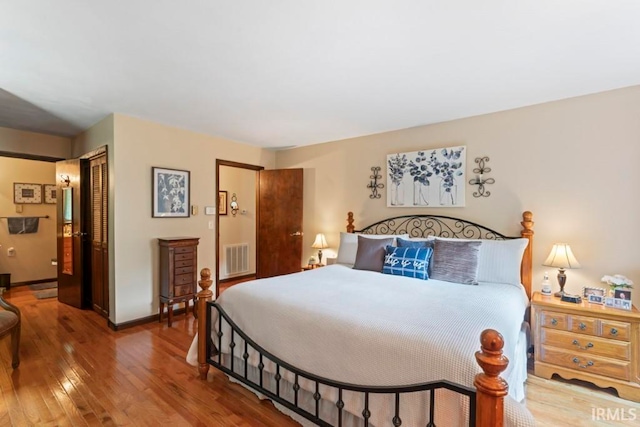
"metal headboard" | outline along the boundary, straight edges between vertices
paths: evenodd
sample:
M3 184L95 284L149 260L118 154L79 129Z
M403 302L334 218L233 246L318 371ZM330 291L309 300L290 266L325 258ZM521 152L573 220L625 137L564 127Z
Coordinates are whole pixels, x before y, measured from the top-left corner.
M392 235L407 234L411 237L423 237L434 236L448 238L481 239L500 240L504 240L516 238L521 236L514 237L505 235L496 231L475 223L457 218L437 215L406 215L382 220L366 227L361 230L354 230L354 232L365 234L387 234Z

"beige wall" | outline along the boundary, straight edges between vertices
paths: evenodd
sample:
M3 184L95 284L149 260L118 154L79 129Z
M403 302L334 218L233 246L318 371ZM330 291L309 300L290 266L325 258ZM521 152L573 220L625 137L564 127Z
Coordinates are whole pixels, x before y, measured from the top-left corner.
M50 219L40 219L38 233L12 235L8 233L7 219L0 219L0 273L11 273L11 283L56 278L56 267L51 265L51 259L56 258L56 204L24 204L21 213L16 213L16 206L13 202L13 183L55 184L55 163L0 157L0 217L11 216L16 217L44 216L49 214ZM15 249L15 256L11 257L7 256L7 250L12 247Z
M256 270L255 262L256 256L256 171L228 166L221 166L219 176L220 182L219 189L227 191L228 198L227 203L228 214L220 216L220 278L223 279L238 275L255 274ZM226 274L225 261L225 245L239 244L248 242L249 246L248 255L249 259L248 266L248 272L232 275ZM234 193L236 194L239 207L238 213L233 217L229 204Z
M158 258L157 237L186 236L199 237L198 268L210 267L215 272L215 230L208 228L208 223L213 217L204 215L204 206L216 206L215 161L221 159L246 163L273 168L275 164L275 154L270 151L243 144L121 115L114 114L114 184L116 188L114 205L115 239L115 312L111 314L113 322L119 323L155 314L158 309ZM199 207L199 215L188 218L151 218L151 170L153 166L187 170L191 172L191 204Z
M65 159L69 157L71 150L71 139L63 137L49 135L7 128L0 127L0 151L4 151L14 153L42 156Z
M306 258L316 252L310 248L316 232L324 232L332 249L337 249L340 231L345 229L347 210L355 212L356 226L362 226L386 217L420 212L459 216L511 234L518 233L522 210L532 210L535 222L534 271L534 289L539 289L545 269L554 277L557 271L541 265L554 242L569 242L583 269L568 271L567 291L578 293L583 285L600 286L600 277L605 274L623 274L633 279L640 289L640 265L637 246L640 236L636 223L640 215L638 188L640 176L640 86L449 122L277 152L277 168L305 167L305 238ZM386 199L370 200L367 186L371 166L383 167L383 184L388 185L385 162L387 154L454 145L467 145L467 173L471 174L476 156L490 156L490 174L497 182L488 188L492 194L489 198L473 198L473 187L466 185L466 207L441 209L386 208ZM640 306L640 290L636 289L633 297L635 304Z

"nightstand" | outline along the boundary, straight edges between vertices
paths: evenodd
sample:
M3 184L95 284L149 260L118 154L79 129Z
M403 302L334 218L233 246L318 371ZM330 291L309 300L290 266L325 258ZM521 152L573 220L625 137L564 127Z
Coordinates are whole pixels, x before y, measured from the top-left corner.
M566 379L578 379L591 382L599 387L611 387L616 389L620 397L640 403L640 311L634 306L632 311L625 311L583 301L579 304L564 302L554 296L543 296L537 291L532 298L532 317L535 345L535 375L550 379L554 373Z
M306 271L311 270L322 267L324 267L324 264L310 264L302 267L302 271Z

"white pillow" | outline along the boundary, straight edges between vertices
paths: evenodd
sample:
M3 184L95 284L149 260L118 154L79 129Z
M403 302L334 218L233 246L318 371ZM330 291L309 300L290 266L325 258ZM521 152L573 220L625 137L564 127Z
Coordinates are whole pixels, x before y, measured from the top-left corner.
M336 263L348 265L352 267L355 263L358 245L358 236L361 235L364 237L374 239L384 239L394 237L394 246L396 242L395 238L399 237L404 238L408 238L408 234L398 235L378 235L368 234L364 235L355 233L340 232L340 243Z
M521 285L521 276L520 272L523 255L529 241L527 238L521 238L505 240L468 239L437 238L443 240L457 240L478 241L482 242L478 257L477 282L502 283L517 285Z

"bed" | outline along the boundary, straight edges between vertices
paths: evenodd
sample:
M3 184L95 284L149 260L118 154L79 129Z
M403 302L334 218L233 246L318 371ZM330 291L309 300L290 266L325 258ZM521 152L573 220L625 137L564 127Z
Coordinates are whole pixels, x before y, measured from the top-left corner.
M474 425L479 412L487 411L476 394L484 385L476 376L494 381L487 388L500 388L500 372L510 385L505 403L505 424L510 425L534 425L525 407L517 402L523 400L527 347L525 315L531 290L531 245L533 234L531 212L524 212L520 241L471 222L443 216L403 216L382 221L355 231L353 214L349 213L347 231L341 236L340 263L310 271L245 283L230 288L214 302L204 302L210 295L205 278L201 300L199 335L210 337L205 343L194 340L188 356L190 363L199 364L201 376L206 377L209 364L225 372L231 380L251 389L261 397L273 400L278 408L303 424L348 426L417 425ZM377 238L386 243L386 235L393 235L393 245L386 245L385 262L392 263L397 244L436 245L430 255L446 253L449 248L472 247L477 248L478 265L476 270L477 284L454 283L435 269L444 262L434 264L431 274L448 280L423 280L351 267L355 235L361 252ZM507 280L502 273L501 263L517 267L515 283L498 283ZM521 246L517 266L502 253L507 246ZM487 339L485 352L474 358L480 335ZM491 358L484 373L475 359ZM499 425L502 414L485 425ZM492 390L499 401L506 392ZM499 330L501 334L485 333L487 329Z

